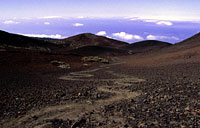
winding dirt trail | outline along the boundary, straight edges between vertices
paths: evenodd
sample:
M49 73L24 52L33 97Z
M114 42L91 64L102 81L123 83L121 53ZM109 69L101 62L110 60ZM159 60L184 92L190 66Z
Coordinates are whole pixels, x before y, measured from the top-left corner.
M89 101L84 101L80 103L69 103L62 105L53 106L49 106L40 110L35 111L31 111L29 112L24 116L5 123L5 127L19 127L24 126L29 127L42 128L48 125L49 124L48 120L57 119L61 119L66 120L68 119L73 120L77 120L84 116L86 113L90 113L91 112L96 113L94 117L97 121L101 122L105 119L104 118L100 113L101 110L104 106L112 104L116 102L119 102L123 100L132 99L140 95L140 93L138 92L132 92L124 88L131 86L132 83L136 82L140 82L144 81L143 79L139 79L131 76L123 75L115 73L109 68L114 65L120 64L122 63L114 63L116 64L112 64L101 66L101 67L90 70L76 72L72 72L68 75L59 77L60 80L73 81L92 81L97 80L97 79L94 78L94 73L99 71L108 73L118 78L112 79L98 79L98 81L105 81L111 82L115 83L111 86L106 86L102 85L97 87L97 92L110 93L114 95L108 98L104 99L100 99L93 102ZM114 120L117 122L124 122L123 118L119 118L121 117L116 115L120 114L118 112L115 116L109 117L110 119L108 120ZM33 121L32 117L37 115L38 119Z

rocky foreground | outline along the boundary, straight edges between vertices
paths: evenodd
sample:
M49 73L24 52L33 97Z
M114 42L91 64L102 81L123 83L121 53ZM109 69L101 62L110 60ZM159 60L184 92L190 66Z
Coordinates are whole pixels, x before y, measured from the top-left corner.
M163 127L200 128L200 69L200 63L197 58L196 61L182 61L174 63L156 63L150 62L146 64L147 60L138 60L128 57L122 57L116 62L109 64L95 64L92 66L84 67L80 66L81 62L74 60L76 67L68 69L62 69L52 66L49 62L53 59L46 56L36 55L31 55L36 61L28 61L21 56L24 54L20 54L22 59L18 58L17 61L7 54L2 57L0 61L1 68L0 77L0 107L0 127L6 128L11 127L28 127L53 128L86 127L90 128L99 127L153 127ZM62 56L60 59L70 62L69 57ZM76 60L81 60L78 56ZM54 59L59 56L53 56Z

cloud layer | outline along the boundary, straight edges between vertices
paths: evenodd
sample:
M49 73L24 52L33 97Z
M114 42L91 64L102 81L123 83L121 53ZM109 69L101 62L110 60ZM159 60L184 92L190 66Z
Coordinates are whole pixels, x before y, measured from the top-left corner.
M171 26L174 24L172 22L168 21L163 21L152 19L142 19L134 18L129 19L132 21L136 21L139 20L145 22L152 23L156 23L154 24L160 25Z
M172 22L166 21L160 21L155 24L161 25L172 26L174 24Z
M84 24L80 23L76 23L74 24L73 25L73 26L78 27L84 26Z
M45 38L54 38L58 39L62 38L62 36L58 34L54 35L38 34L24 34L18 33L18 34L30 37L34 37Z
M149 35L145 38L148 40L179 40L179 38L174 36L165 36L153 35Z
M86 17L83 16L79 16L75 18L82 19Z
M120 32L118 33L113 33L112 35L115 37L125 40L143 40L143 38L141 36L137 35L129 34L125 32Z
M106 31L100 31L95 35L104 36L107 34Z
M5 21L4 20L3 24L18 24L20 23L15 21L9 20Z
M44 22L45 25L50 25L50 22Z
M39 19L51 19L60 18L64 18L61 16L45 16L43 17L39 17Z

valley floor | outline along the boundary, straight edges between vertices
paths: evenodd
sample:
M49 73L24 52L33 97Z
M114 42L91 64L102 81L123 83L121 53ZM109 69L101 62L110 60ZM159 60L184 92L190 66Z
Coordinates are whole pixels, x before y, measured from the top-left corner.
M200 68L200 62L198 58L183 59L175 62L165 61L171 59L161 59L158 57L155 58L128 56L119 57L118 62L114 62L110 64L95 64L88 67L81 67L82 63L78 61L81 58L77 57L74 64L77 67L69 69L60 69L53 67L48 62L59 57L62 60L71 61L68 56L53 56L50 58L44 55L31 55L37 60L33 61L24 62L24 58L16 60L4 52L1 52L0 69L0 85L0 103L1 107L0 114L0 127L21 127L19 128L28 127L47 128L51 127L55 128L82 127L109 127L169 127L180 127L184 128L191 127L200 127ZM24 55L19 53L18 57ZM24 65L20 65L23 61Z

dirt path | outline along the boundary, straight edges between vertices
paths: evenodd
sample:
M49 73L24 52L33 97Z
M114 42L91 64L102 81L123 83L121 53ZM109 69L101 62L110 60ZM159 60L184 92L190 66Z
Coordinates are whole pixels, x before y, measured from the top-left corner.
M134 98L140 95L140 93L138 92L132 92L126 89L123 89L130 85L131 87L131 83L136 82L141 82L145 80L141 79L140 79L130 76L123 75L115 73L109 68L113 65L121 64L119 63L114 63L116 64L112 64L100 67L95 69L77 72L72 72L66 76L59 77L59 79L69 81L92 81L96 80L93 73L97 72L101 70L102 71L111 74L111 75L119 78L114 79L99 79L98 77L98 81L109 81L115 83L111 86L106 86L102 85L97 87L97 92L110 93L114 95L106 99L100 99L94 102L88 101L90 100L79 103L68 103L64 105L51 106L41 109L42 110L32 111L28 112L25 116L21 117L5 123L6 124L2 126L9 127L22 127L20 126L33 127L42 128L48 125L49 124L48 120L57 119L61 119L66 120L68 119L73 120L77 120L84 116L86 114L92 112L94 113L93 118L97 121L101 122L105 120L101 113L100 113L104 106L112 104L116 102L120 102L120 101ZM123 117L119 117L120 113L116 113L114 116L110 116L108 120L114 120L119 123L122 124L124 120L123 121ZM33 116L39 117L38 118L37 120L33 120Z

